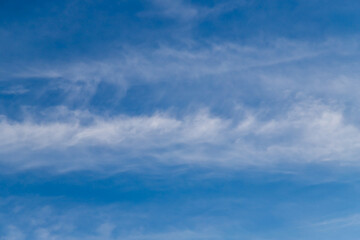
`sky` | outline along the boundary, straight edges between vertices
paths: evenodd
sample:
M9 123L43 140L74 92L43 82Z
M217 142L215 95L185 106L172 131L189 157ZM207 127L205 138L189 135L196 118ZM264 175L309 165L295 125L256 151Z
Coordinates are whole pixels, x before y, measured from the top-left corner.
M56 0L0 0L0 240L236 240L298 240L302 239L357 240L360 233L360 94L360 1L286 0Z

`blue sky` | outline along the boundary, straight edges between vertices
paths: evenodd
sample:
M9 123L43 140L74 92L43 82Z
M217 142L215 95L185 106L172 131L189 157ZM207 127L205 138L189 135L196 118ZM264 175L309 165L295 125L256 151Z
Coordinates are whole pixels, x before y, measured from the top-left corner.
M201 0L130 0L37 1L2 0L0 7L0 240L52 239L128 240L239 239L259 240L298 239L358 239L360 220L359 156L360 150L359 92L360 62L360 3L356 1L313 1Z

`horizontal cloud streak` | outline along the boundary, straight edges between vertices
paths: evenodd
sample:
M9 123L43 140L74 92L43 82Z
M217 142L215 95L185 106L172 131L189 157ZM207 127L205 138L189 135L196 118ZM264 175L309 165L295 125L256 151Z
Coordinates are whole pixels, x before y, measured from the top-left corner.
M84 112L67 112L68 117L63 117L62 121L50 121L39 123L29 120L21 122L12 122L5 118L0 121L0 149L3 164L12 164L7 155L13 156L21 156L18 167L25 166L30 157L23 156L24 153L36 153L56 151L64 151L70 153L75 153L70 162L59 158L51 162L40 159L31 161L33 167L66 165L65 167L80 169L94 168L93 171L102 166L113 166L120 169L130 163L134 164L139 159L149 158L153 163L172 164L204 164L208 166L212 164L230 167L253 165L265 165L283 162L294 163L333 161L341 163L350 163L357 164L355 156L359 153L360 139L360 131L358 127L345 121L341 110L328 106L316 101L306 101L295 104L284 113L280 115L265 119L260 114L249 109L243 111L243 117L238 119L223 118L215 116L204 110L194 114L190 114L177 118L168 113L159 113L148 116L120 116L109 118L102 117ZM111 151L106 161L102 159L93 152L95 160L88 160L88 166L80 161L82 153L76 153L80 150L94 147Z
M358 95L359 85L356 80L359 76L360 72L356 71L358 62L354 60L359 53L358 43L353 39L342 39L338 38L317 42L296 41L285 39L280 39L267 43L241 44L229 42L216 43L212 42L201 45L193 43L186 46L179 46L163 45L157 48L136 49L129 47L125 50L119 51L115 50L111 57L86 61L71 61L67 63L27 63L23 67L20 63L17 69L10 68L8 72L3 74L3 84L8 79L20 79L24 81L38 79L52 83L49 91L58 90L62 92L64 96L59 100L61 105L65 105L69 103L82 103L87 109L90 99L98 92L100 83L108 83L117 91L115 102L126 96L126 91L137 85L171 84L196 83L196 87L206 86L214 82L225 87L224 90L231 94L235 91L242 93L246 88L246 92L258 92L275 98L289 94L305 93L316 98L329 97L341 101L350 99L358 101ZM21 89L23 82L12 88ZM213 89L215 96L222 96ZM212 105L205 105L211 109ZM28 91L23 93L32 94ZM46 94L45 90L41 94Z
M201 142L210 142L216 140L212 138L217 135L220 130L226 127L226 121L210 116L205 113L200 113L193 116L188 116L181 120L169 117L161 114L148 117L119 117L112 119L106 119L95 116L91 116L92 123L87 126L79 125L79 118L73 123L56 122L43 124L38 124L30 122L20 123L11 123L5 120L2 121L0 127L3 133L0 141L0 145L4 147L3 150L21 147L29 147L34 150L49 147L67 147L84 144L89 145L96 144L114 146L122 145L124 146L131 145L142 142L147 142L147 146L156 145L160 146L174 143ZM143 147L140 143L137 147L141 148Z
M159 81L194 79L211 76L222 76L227 73L240 72L253 68L259 68L273 66L318 57L324 54L354 54L354 48L358 48L358 44L352 39L329 39L325 41L316 43L303 41L297 41L285 39L278 39L269 43L263 42L251 44L240 44L232 42L224 42L222 43L210 42L200 45L196 43L179 46L162 45L157 48L136 49L129 47L125 50L115 50L111 58L88 61L71 61L70 63L56 64L32 64L27 63L25 67L7 74L12 77L29 78L60 78L75 81L85 81L90 82L107 81L121 83L128 81Z

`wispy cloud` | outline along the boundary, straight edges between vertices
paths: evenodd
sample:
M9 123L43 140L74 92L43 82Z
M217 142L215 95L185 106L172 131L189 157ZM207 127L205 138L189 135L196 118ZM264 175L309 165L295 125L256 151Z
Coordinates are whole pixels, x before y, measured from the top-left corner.
M35 64L27 63L17 69L9 69L4 78L8 77L25 79L29 78L56 79L69 80L73 82L86 82L90 85L95 85L102 81L112 82L123 88L138 82L155 82L181 80L202 80L207 81L208 78L220 78L224 81L233 80L237 76L256 77L260 80L266 78L263 82L265 88L269 85L277 84L280 78L284 84L290 85L307 83L311 80L297 78L313 76L313 82L317 84L326 79L320 79L319 72L312 68L318 66L322 71L326 68L329 74L333 73L329 60L335 61L340 56L344 57L358 54L353 50L358 48L358 44L352 39L329 39L325 41L316 43L283 39L279 39L268 43L241 44L229 42L218 43L210 42L202 46L194 43L187 46L177 47L166 45L151 49L135 49L130 47L125 51L115 52L111 58L85 61L72 61L60 64L39 63ZM342 75L346 77L349 72L343 72ZM328 77L324 72L322 77ZM335 57L329 59L329 55ZM298 67L300 61L302 66Z
M336 229L349 227L358 226L360 225L360 214L354 214L347 216L343 217L335 218L327 220L312 224L312 227L321 228L325 230L328 229Z
M128 50L115 53L110 58L85 61L71 61L67 63L46 63L38 64L26 63L26 66L19 66L15 69L9 69L4 75L4 79L41 79L57 83L58 88L67 92L69 98L79 98L84 99L89 98L95 94L99 83L104 82L111 83L118 91L123 92L137 84L147 84L172 82L197 81L203 84L216 80L226 83L235 81L239 84L245 82L259 82L263 89L268 89L275 85L281 89L287 88L296 84L299 80L294 78L299 75L298 68L291 69L292 63L317 57L334 50L335 43L330 44L327 42L316 45L305 42L299 42L280 39L266 46L245 45L228 42L224 43L210 43L205 46L194 44L189 46L177 47L165 45L152 49L140 49L128 48ZM286 78L272 69L278 66L285 66L284 70L291 70ZM344 51L340 45L336 51Z
M289 41L284 39L278 39L267 46L243 45L229 42L220 44L216 43L211 43L204 47L194 45L189 47L174 47L164 45L158 48L152 49L142 49L138 50L129 48L126 52L119 53L112 58L94 61L82 62L70 62L70 64L53 65L49 64L44 64L40 66L29 64L21 70L9 74L13 77L28 78L60 78L69 79L73 81L111 81L120 83L124 81L130 82L135 80L150 81L160 81L172 79L192 79L207 76L221 76L228 73L237 72L242 72L249 69L265 67L292 62L315 57L330 51L344 51L341 46L335 49L333 48L336 42L330 44L327 42L313 45L306 42Z
M206 103L201 107L208 110L204 111L199 107L191 113L171 113L165 110L129 116L125 113L117 113L111 117L103 117L88 113L86 104L80 111L66 111L62 113L73 117L49 121L31 117L15 122L5 115L1 121L0 151L3 156L2 163L15 165L19 168L62 165L62 169L97 169L100 165L115 166L119 167L135 159L151 159L155 162L170 164L186 163L195 164L219 164L225 166L262 165L283 162L315 162L332 161L355 164L359 146L359 127L350 117L338 95L357 96L357 91L360 87L355 80L358 73L351 71L344 71L340 82L337 69L333 69L331 64L327 65L326 56L354 56L350 50L356 48L357 44L352 40L333 39L315 43L279 39L267 45L244 45L232 43L211 44L201 47L197 45L177 47L163 45L153 49L130 49L108 59L84 62L73 62L56 65L49 64L28 66L24 70L13 73L10 77L26 79L44 78L48 81L58 80L60 88L68 89L74 97L85 99L95 94L98 86L101 82L110 82L114 88L125 90L137 84L148 84L170 82L195 82L200 83L198 91L210 82L215 81L224 84L232 82L224 91L228 93L252 91L271 94L273 99L280 95L281 101L289 101L285 110L284 104L254 108L246 105L244 110L223 116L212 114L212 105ZM85 157L83 151L95 147L109 150L107 161L98 161L95 156ZM59 151L63 154L75 153L72 162L65 161L59 152L53 156L57 160L45 161L52 151ZM32 157L37 160L26 161L26 154L41 154L45 152L49 155ZM303 100L285 97L287 93L295 95L303 95ZM240 100L234 99L233 105L242 104ZM65 97L62 103L67 108ZM212 89L215 96L217 89ZM261 112L271 112L262 115Z
M157 8L152 11L144 12L139 15L145 16L148 15L157 15L164 16L170 18L174 18L182 20L190 20L198 16L199 12L199 10L195 7L189 4L188 4L181 0L168 1L166 0L152 0L152 4Z
M6 120L2 121L1 127L3 130L1 145L4 146L3 151L12 147L17 148L17 144L25 146L31 146L32 149L40 149L48 147L68 147L81 144L95 144L115 146L118 145L138 145L139 148L145 147L140 142L147 142L147 146L156 145L160 146L174 143L199 142L208 142L215 141L214 137L221 129L226 128L227 124L224 120L210 116L206 113L200 113L192 116L188 116L183 119L176 119L161 114L150 116L130 117L122 116L111 119L106 119L96 116L90 116L93 122L84 126L79 123L81 119L75 119L71 122L56 122L44 124L39 124L30 122L16 123L12 123ZM174 139L169 139L169 136L174 136Z
M139 16L146 17L151 17L156 16L168 18L177 20L183 23L185 22L192 23L196 23L201 20L212 17L217 16L241 7L247 5L247 1L228 1L215 3L214 6L211 7L198 4L194 4L188 1L180 0L169 1L167 0L150 0L151 4L153 5L153 9L145 11L140 13Z
M341 109L328 106L316 101L309 101L295 104L285 113L270 119L263 119L255 112L248 110L244 117L239 119L220 118L204 111L177 118L173 117L168 113L160 113L149 116L121 116L110 118L105 118L87 113L73 114L70 110L68 119L63 121L52 121L39 123L28 120L21 122L13 122L3 118L0 124L1 135L0 140L0 149L2 156L2 163L12 165L16 163L18 168L49 166L73 169L101 169L101 166L112 166L116 168L122 168L138 159L151 158L154 164L204 164L208 166L212 164L230 167L253 165L261 166L283 162L295 163L331 161L340 163L357 164L356 158L360 144L360 131L358 127L344 121ZM84 148L98 147L112 150L106 161L102 160L98 157L92 160L88 159L87 164L76 153L70 162L60 158L51 162L41 158L29 160L26 154L53 151L74 152ZM22 159L15 163L11 160L17 155Z
M113 204L105 206L77 205L70 206L63 209L51 204L45 204L46 199L36 199L35 204L28 199L20 202L14 206L13 204L22 198L13 198L8 200L6 214L11 214L12 218L7 221L1 214L0 219L1 225L0 230L1 237L7 240L43 239L46 240L51 239L56 240L61 239L76 240L80 239L101 240L118 240L123 239L128 240L139 239L143 240L168 239L182 240L189 239L221 239L220 232L214 227L190 226L168 226L168 224L161 229L151 229L151 224L147 222L152 213L158 210L158 206L140 206L140 210L133 206L127 206L127 208L121 204ZM90 220L91 228L84 228L84 219ZM162 218L167 212L160 212ZM190 221L186 215L187 218L182 220Z
M0 94L7 95L20 95L28 92L29 90L24 87L25 86L18 85L16 86L15 86L2 90L0 90Z

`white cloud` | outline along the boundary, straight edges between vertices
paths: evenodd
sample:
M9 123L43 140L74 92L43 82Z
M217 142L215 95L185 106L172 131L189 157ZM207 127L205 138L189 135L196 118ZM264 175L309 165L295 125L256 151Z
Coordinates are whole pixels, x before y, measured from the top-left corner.
M200 80L206 82L210 79L217 79L221 81L256 81L260 83L263 89L272 89L300 91L308 91L320 93L323 91L343 93L355 86L359 89L356 79L360 75L356 71L356 62L347 63L343 60L336 62L337 66L333 66L330 60L336 61L339 57L351 56L357 53L358 45L354 39L329 39L325 41L316 43L283 39L278 39L266 44L262 43L243 44L228 42L219 43L209 42L200 46L193 42L181 47L163 45L154 49L136 49L128 47L121 51L115 51L111 58L86 61L72 61L61 64L33 64L29 63L16 69L10 69L7 75L18 78L38 78L67 80L74 84L63 88L87 88L88 94L94 93L98 83L103 81L113 83L123 90L134 84L141 82L149 83L167 81ZM75 84L80 82L85 84L80 86Z
M356 213L358 214L354 214L343 217L334 218L312 224L311 226L315 228L320 228L324 230L345 228L350 227L359 226L360 224L360 214Z
M285 111L275 106L278 115L264 118L257 113L267 109L248 109L244 118L238 119L237 115L220 118L205 111L178 117L165 112L151 115L102 117L79 111L63 111L61 120L42 121L27 119L21 122L12 122L5 117L0 120L0 150L3 163L12 163L24 167L30 167L60 165L65 169L95 168L99 164L120 166L131 159L148 158L164 163L213 163L230 166L255 164L256 165L271 164L282 161L299 162L319 162L323 161L356 162L360 142L358 126L345 117L343 109L315 101L305 101L301 103L288 104L292 107ZM129 85L144 81L148 83L167 81L197 80L205 84L214 79L224 84L228 81L236 82L224 91L240 91L240 81L259 82L256 86L277 95L289 92L303 94L304 98L311 96L315 99L324 92L338 99L339 94L344 97L352 96L357 97L359 88L356 79L355 64L343 67L347 69L339 77L338 70L329 69L333 66L320 65L325 56L330 54L346 56L354 54L349 50L357 48L357 44L350 40L330 40L315 44L280 39L271 43L267 46L251 45L246 46L232 43L210 44L206 47L191 46L178 48L164 46L150 50L129 50L116 57L102 61L78 62L55 66L49 65L28 67L25 71L19 72L15 76L25 78L34 77L57 78L71 82L63 88L73 89L74 95L79 96L77 88L88 88L85 98L96 92L97 84L103 81L110 82L126 89ZM110 148L108 158L99 160L94 156L78 157L84 153L78 149L94 148ZM51 155L51 151L57 151L58 156L51 161L44 161L43 157L23 156L29 153L39 153L46 152ZM60 159L62 154L74 155L72 161ZM305 65L298 64L299 60L305 62L310 59ZM242 92L248 91L247 84Z
M211 116L206 112L202 111L197 114L188 116L183 119L178 119L170 117L165 114L157 114L150 116L145 116L133 117L123 116L107 119L102 118L98 116L92 116L92 123L88 125L83 125L79 124L81 116L75 115L78 119L73 118L67 122L53 122L40 124L30 121L20 122L10 122L4 118L0 123L0 127L2 134L0 138L1 151L6 151L23 147L35 150L46 148L61 148L79 145L91 145L124 146L139 145L135 148L140 148L152 146L165 146L176 143L213 142L220 131L227 127L227 121ZM144 145L139 143L147 143ZM69 112L70 116L73 113Z
M317 44L311 44L307 42L293 41L283 39L279 39L264 46L260 46L256 44L244 45L230 42L220 43L209 43L204 46L200 46L193 44L181 47L175 47L163 45L158 48L152 49L135 49L128 47L126 51L116 52L112 58L94 61L82 62L71 62L66 64L58 65L43 64L42 66L29 64L18 71L14 71L10 74L15 77L28 78L38 77L41 78L59 78L66 79L76 82L83 82L96 83L100 81L107 81L120 84L131 84L132 81L160 81L192 79L198 79L205 76L223 76L227 73L242 72L250 68L259 67L265 67L318 56L324 52L335 51L343 51L343 47L336 45L337 42L329 44L328 41ZM333 50L334 44L338 48Z
M157 214L163 219L168 219L168 213L160 211L157 205L143 206L133 206L121 203L114 203L106 205L97 205L77 204L67 207L55 205L45 205L49 198L29 197L25 198L19 197L11 197L7 199L0 199L0 203L6 201L3 207L5 211L0 216L1 227L0 230L1 240L23 240L27 239L52 240L76 240L80 239L99 240L128 240L141 239L145 240L160 239L173 239L177 240L190 239L222 239L220 229L216 229L217 226L204 226L201 224L188 223L189 219L187 215L183 217L186 222L186 226L178 226L167 223L160 229L153 229L148 220ZM21 206L21 210L14 210L18 208L17 204ZM191 201L185 203L192 207Z
M20 95L28 92L29 90L20 85L16 85L18 86L9 87L11 88L5 89L0 91L0 94L7 95Z
M174 18L182 20L190 20L196 17L199 13L199 9L189 4L184 3L182 0L175 0L171 1L165 0L152 0L152 4L156 6L157 9L153 10L155 11L145 12L141 13L142 16L151 15L161 15L170 18Z
M23 234L21 230L16 227L12 225L8 225L10 226L7 226L7 232L3 239L6 240L21 240L25 239L25 235Z
M128 164L136 164L136 159L151 158L154 164L204 164L208 166L212 164L233 167L248 165L265 165L283 162L293 163L330 161L341 163L356 164L360 145L360 131L358 127L345 121L340 108L331 107L315 101L296 103L286 112L270 119L263 119L255 112L248 110L248 114L242 119L227 119L214 116L204 111L178 118L173 117L169 114L160 113L149 116L120 116L112 118L105 118L85 113L69 113L70 118L61 122L54 121L39 123L29 120L22 122L11 122L5 118L0 123L0 149L3 164L15 164L10 160L19 155L17 163L19 168L49 166L65 169L97 169L101 166L112 166L119 169L124 168ZM35 159L25 154L46 152L51 154L52 150L56 153L74 153L68 159L56 158L52 162L42 158ZM94 147L108 149L107 161L100 156L86 157L85 153L76 151ZM87 124L83 124L81 120L84 116L91 119Z
M189 24L195 24L202 20L216 16L245 6L249 4L249 2L245 0L231 1L219 2L215 2L213 6L206 6L198 4L194 4L189 1L179 0L150 0L149 2L153 5L153 9L145 11L139 13L139 16L144 17L149 17L158 16L167 18L174 19L181 22L183 26L185 22Z
M358 41L351 39L329 39L318 43L283 39L278 39L267 43L255 42L247 45L231 42L196 44L192 41L187 45L179 47L163 45L157 48L141 48L123 47L127 50L115 51L110 58L85 61L71 61L67 63L57 64L46 63L40 64L33 64L29 63L16 69L9 69L7 75L17 78L40 78L55 82L55 86L66 93L62 102L86 101L96 93L99 83L104 82L112 84L117 93L117 98L121 99L126 91L134 85L173 82L195 81L199 84L206 84L210 81L215 81L219 84L230 84L232 88L226 88L226 91L256 91L264 92L273 96L281 96L302 92L308 95L317 97L328 96L338 99L349 99L359 101L358 93L360 86L357 80L360 74L357 70L358 62L353 60L358 52Z

